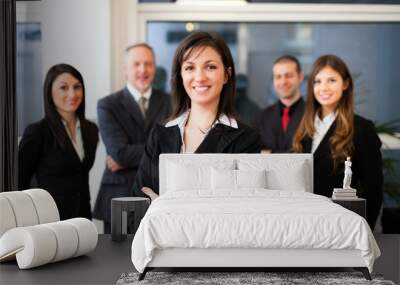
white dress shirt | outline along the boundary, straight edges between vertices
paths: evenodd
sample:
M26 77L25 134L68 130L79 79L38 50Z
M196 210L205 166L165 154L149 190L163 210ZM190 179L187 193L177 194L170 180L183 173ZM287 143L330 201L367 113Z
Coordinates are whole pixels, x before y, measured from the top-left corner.
M312 145L312 153L314 153L323 139L329 129L335 120L337 116L337 112L332 112L321 120L318 114L315 115L314 123L315 131L313 138Z
M190 113L190 109L189 109L178 117L166 123L165 127L171 127L176 125L179 127L182 141L181 153L186 153L185 148L186 150L185 144L183 139L184 137L185 127ZM226 114L221 114L220 116L207 132L206 134L208 134L211 129L215 127L216 124L221 124L235 128L239 128L238 127L237 121L233 118L229 118Z
M72 138L72 136L67 126L67 124L63 119L62 121L73 146L81 162L82 161L83 161L85 155L83 146L82 133L81 134L80 120L78 119L76 120L75 131L75 142Z
M141 97L143 97L147 99L146 101L145 108L147 110L149 106L149 101L151 96L152 90L151 86L146 92L142 93L144 94L141 93L134 87L129 83L127 83L127 87L128 91L132 94L136 102L139 104L139 101Z

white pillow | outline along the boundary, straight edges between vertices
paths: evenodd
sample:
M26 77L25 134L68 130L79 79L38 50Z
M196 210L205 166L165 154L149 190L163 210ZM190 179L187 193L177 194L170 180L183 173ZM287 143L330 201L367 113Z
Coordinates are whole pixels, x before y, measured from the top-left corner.
M236 170L222 169L217 169L213 167L211 169L211 189L215 190L219 189L234 190L236 189Z
M233 160L200 160L186 158L186 160L183 155L182 159L179 159L168 161L167 166L167 191L181 191L197 189L198 190L211 190L211 168L222 169L235 169L235 161Z
M168 191L182 191L194 189L205 189L210 188L210 168L206 167L187 166L183 164L169 163L168 171L169 175L167 181L167 187Z
M237 190L241 188L266 188L266 179L265 170L228 170L218 169L212 168L211 173L211 188L214 190L222 189L229 190Z
M266 172L263 168L262 170L236 170L237 186L239 188L266 188L267 184Z
M309 186L311 182L307 180L307 175L310 170L304 160L281 159L277 160L258 159L240 159L237 161L239 170L254 170L266 169L266 188L276 190L306 191L311 188Z
M299 164L294 167L290 169L272 169L267 171L267 189L278 190L301 191L306 192L307 184L305 179L304 170L302 165Z

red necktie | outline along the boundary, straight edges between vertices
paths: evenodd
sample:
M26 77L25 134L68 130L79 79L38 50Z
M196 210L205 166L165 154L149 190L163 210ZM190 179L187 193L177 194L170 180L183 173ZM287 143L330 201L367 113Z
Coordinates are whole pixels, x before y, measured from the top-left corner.
M287 131L287 127L289 123L290 119L289 113L290 107L286 107L283 109L282 122L282 127L285 133Z

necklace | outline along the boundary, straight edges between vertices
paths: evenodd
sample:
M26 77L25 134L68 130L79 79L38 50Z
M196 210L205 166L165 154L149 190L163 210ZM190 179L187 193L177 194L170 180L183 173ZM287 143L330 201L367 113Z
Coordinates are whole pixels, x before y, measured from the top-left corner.
M206 135L209 131L212 128L210 127L206 128L208 129L203 129L200 127L196 125L192 124L188 124L187 126L192 129L195 130L201 131L200 132L201 134Z
M188 123L186 124L189 128L200 131L201 134L205 135L209 132L212 127L212 125L207 128L204 128L206 129L200 127L192 122L190 123L186 122Z
M211 128L212 127L210 127L205 130L201 129L203 128L197 127L200 132L205 135L206 134L208 133Z
M210 130L214 124L215 122L215 120L212 122L210 126L206 128L202 128L196 124L191 121L189 124L190 114L189 112L189 116L186 122L186 126L187 126L192 129L194 129L200 131L201 134L206 135Z

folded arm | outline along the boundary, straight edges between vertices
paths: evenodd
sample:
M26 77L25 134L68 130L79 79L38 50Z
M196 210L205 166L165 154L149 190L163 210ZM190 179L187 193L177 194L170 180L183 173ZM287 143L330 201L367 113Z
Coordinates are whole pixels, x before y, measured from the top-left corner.
M107 153L112 159L112 161L106 163L110 169L118 169L117 170L125 168L134 168L139 166L140 161L144 148L144 144L140 143L131 143L121 123L117 118L118 114L114 111L106 101L99 101L97 109L101 136L106 147ZM114 166L113 168L112 162L114 162Z

